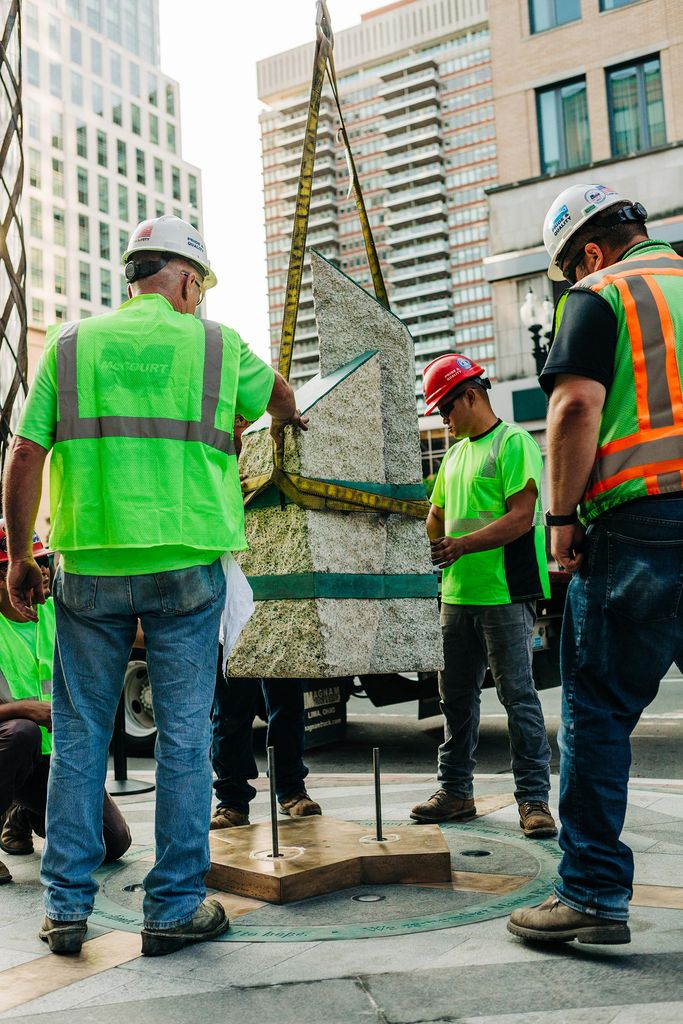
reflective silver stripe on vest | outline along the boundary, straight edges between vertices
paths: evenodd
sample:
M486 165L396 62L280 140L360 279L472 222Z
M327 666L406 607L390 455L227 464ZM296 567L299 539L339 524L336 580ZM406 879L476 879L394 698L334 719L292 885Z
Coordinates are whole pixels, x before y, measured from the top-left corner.
M7 680L0 669L0 703L6 703L13 702L15 699L12 694Z
M186 421L160 417L123 417L119 416L83 417L79 416L77 381L77 348L78 322L66 324L62 330L57 345L57 382L60 418L56 430L56 442L107 437L128 437L201 442L229 455L235 454L234 441L230 434L214 427L219 398L223 355L223 339L219 323L203 320L205 342L201 421Z
M603 455L598 458L595 465L592 482L604 481L627 469L639 467L644 468L657 463L668 462L679 462L683 471L683 426L678 435L646 441L637 441L631 447Z
M509 426L505 425L496 436L493 441L490 450L482 467L481 472L477 475L488 478L495 478L497 469L497 461L501 446L503 440L509 430Z
M478 517L463 518L457 519L447 520L445 526L447 534L464 533L469 533L484 528L497 520L500 516L495 515L495 513L486 511L481 511Z
M41 693L45 696L51 696L52 692L52 679L41 679Z
M677 256L673 253L663 253L652 256L628 259L619 262L585 277L573 287L578 288L600 290L606 277L610 279L608 283L612 283L612 278L621 276L627 272L632 273L651 274L655 275L663 270L683 274L683 258Z
M651 428L674 426L674 415L668 383L666 362L667 352L660 315L655 298L645 279L641 277L630 279L624 279L624 285L630 293L635 304L636 312L640 327L647 383L647 401Z

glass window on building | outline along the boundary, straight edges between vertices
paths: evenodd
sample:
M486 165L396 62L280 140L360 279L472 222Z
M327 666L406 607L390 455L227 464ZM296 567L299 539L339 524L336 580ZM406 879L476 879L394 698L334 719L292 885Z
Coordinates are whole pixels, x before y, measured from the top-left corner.
M175 116L175 94L173 86L167 83L165 92L166 94L166 113L170 116Z
M581 19L580 7L580 0L529 0L529 6L530 28L532 33L540 32Z
M42 225L42 205L40 200L31 197L29 201L30 221L30 233L33 238L43 238Z
M81 261L79 263L79 277L80 299L86 301L91 301L91 291L90 268L87 262Z
M82 36L80 31L74 27L70 27L70 58L72 62L81 65L82 63Z
M29 147L28 154L29 184L34 187L41 188L41 156L40 151Z
M91 85L91 89L92 107L93 113L99 116L104 116L104 99L102 86L93 82Z
M538 124L542 173L554 173L571 169L589 163L591 158L590 137L585 79L581 78L554 86L537 92L537 102Z
M651 149L666 144L666 134L660 62L658 56L607 70L608 98L612 155L622 156Z
M39 141L41 136L40 127L40 109L36 104L31 101L24 101L25 116L27 125L29 138Z
M54 243L61 246L65 246L65 215L64 211L58 208L53 208L53 239Z
M52 111L51 116L51 144L53 148L63 150L64 146L64 130L63 115L57 111Z
M638 0L600 0L600 11L610 11L630 4Z
M130 61L129 68L129 91L133 96L140 97L141 93L140 78L140 69L138 65Z
M111 258L110 243L110 228L108 223L104 222L99 222L99 250L101 259L109 260Z
M99 32L102 27L102 21L101 14L102 0L83 0L83 5L85 8L85 16L87 25Z
M138 193L137 196L137 217L138 221L144 221L147 217L147 201L145 195Z
M159 119L157 115L149 113L149 131L150 141L155 144L159 144Z
M136 149L136 178L138 183L144 185L146 181L145 152L139 149Z
M70 86L71 102L75 105L81 107L83 106L83 78L80 73L72 70L70 73Z
M38 9L35 3L29 2L23 3L23 26L28 37L34 40L39 40L39 30Z
M198 185L197 176L188 173L188 188L189 202L191 206L196 208L198 204Z
M172 187L172 197L176 200L181 200L181 177L179 168L175 167L171 167Z
M167 123L167 146L170 151L174 153L176 152L176 134L175 127L172 123Z
M156 74L149 72L148 75L148 103L153 106L158 106L158 83Z
M126 250L128 246L129 237L127 232L125 230L119 229L119 255L122 255Z
M198 217L194 214L190 214L189 219L190 224L196 229L199 230L199 222Z
M67 310L65 306L61 305L55 305L55 321L65 321L67 316Z
M64 165L63 161L56 158L52 158L52 195L56 197L64 198Z
M66 295L66 258L56 253L54 259L54 289L57 294L62 295Z
M87 126L81 122L77 122L76 127L76 143L77 155L80 157L87 158Z
M102 75L102 46L99 40L91 38L91 71L95 74L101 77Z
M121 277L120 282L120 299L121 303L128 301L128 285L126 279Z
M30 253L30 279L32 287L43 288L43 254L41 249L31 248Z
M165 212L165 207L163 202L157 200L155 203L155 217L159 217L164 215L166 211Z
M78 214L78 228L79 250L83 252L90 252L90 242L89 219L86 215Z
M136 104L131 104L131 129L134 134L141 135L141 108Z
M112 119L114 123L119 126L123 126L123 105L120 97L113 95L112 98Z
M79 204L88 205L88 173L86 168L78 167L77 170L77 192Z
M110 54L110 74L111 84L120 87L123 85L122 76L122 65L121 56L113 50Z
M112 278L111 271L105 268L100 268L100 293L101 304L107 307L111 307L112 303Z
M128 191L126 186L119 184L118 187L118 215L120 220L125 222L129 221Z
M97 161L99 166L104 167L108 167L108 139L106 133L100 130L97 130Z
M61 54L61 28L59 20L55 16L50 16L48 20L48 37L50 48L56 52Z
M36 323L44 323L45 316L44 307L44 300L34 297L32 299L32 320Z
M98 178L98 211L104 213L109 213L109 183L107 178L100 175Z
M26 74L28 83L40 88L40 61L39 54L32 49L28 48L26 52Z
M159 192L164 192L164 185L163 164L161 160L155 157L154 160L154 182L155 190Z
M49 63L49 74L50 94L57 98L62 98L62 69L60 64Z
M118 173L124 176L127 176L127 147L125 141L117 140L116 147L117 145L117 167Z

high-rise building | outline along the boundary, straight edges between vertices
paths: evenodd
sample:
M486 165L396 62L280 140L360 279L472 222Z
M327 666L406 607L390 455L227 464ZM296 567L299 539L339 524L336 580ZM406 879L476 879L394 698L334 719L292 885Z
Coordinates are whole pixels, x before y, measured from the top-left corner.
M159 70L159 0L40 0L24 0L23 7L23 85L25 184L22 204L27 258L28 323L38 330L50 322L85 317L119 304L127 296L119 257L137 221L171 212L201 228L201 175L199 169L182 159L178 84Z
M334 53L342 107L393 310L408 326L415 341L417 409L422 412L420 372L430 360L447 351L459 350L484 365L493 377L496 371L490 288L484 277L482 260L487 251L488 227L484 188L498 180L486 0L401 0L362 16L361 24L335 34ZM277 361L292 224L312 72L313 44L306 44L258 63L258 95L268 108L261 115L268 284L272 358ZM338 116L330 93L322 96L308 242L365 288L373 289L342 145L337 136ZM295 388L318 372L318 349L309 269L304 275L291 376ZM449 444L440 417L421 418L424 470L431 473Z

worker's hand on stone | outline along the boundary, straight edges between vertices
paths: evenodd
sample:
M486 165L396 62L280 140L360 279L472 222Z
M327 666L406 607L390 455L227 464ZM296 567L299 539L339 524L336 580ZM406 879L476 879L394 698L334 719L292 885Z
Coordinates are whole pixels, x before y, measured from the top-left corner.
M439 568L444 568L450 566L466 553L465 542L463 537L457 538L446 536L430 542L432 563Z
M30 621L37 621L36 604L44 604L46 599L43 583L43 575L33 556L20 559L15 559L10 562L7 578L7 585L10 601L14 609Z
M577 572L582 564L583 558L582 548L585 536L585 528L579 523L551 528L551 552L561 570L572 573Z
M295 414L289 419L285 421L273 418L270 429L271 437L277 442L281 442L284 432L284 428L289 425L293 426L295 429L308 430L309 421L309 417L304 417L298 409Z
M32 721L36 724L45 728L51 733L52 729L51 706L49 702L42 701L31 699L27 699L20 702L24 718L28 720Z

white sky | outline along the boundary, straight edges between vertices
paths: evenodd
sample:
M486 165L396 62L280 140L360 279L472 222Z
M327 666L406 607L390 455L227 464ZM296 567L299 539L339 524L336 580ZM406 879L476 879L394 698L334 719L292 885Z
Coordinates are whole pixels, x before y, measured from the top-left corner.
M194 0L160 0L162 70L180 82L183 157L202 168L205 239L210 259L220 283L209 295L208 316L235 328L260 356L268 359L269 349L262 181L258 116L262 106L256 96L256 61L314 39L316 0ZM360 14L385 5L387 0L327 0L333 28L336 32L360 22Z

